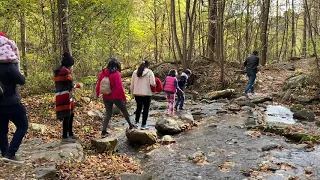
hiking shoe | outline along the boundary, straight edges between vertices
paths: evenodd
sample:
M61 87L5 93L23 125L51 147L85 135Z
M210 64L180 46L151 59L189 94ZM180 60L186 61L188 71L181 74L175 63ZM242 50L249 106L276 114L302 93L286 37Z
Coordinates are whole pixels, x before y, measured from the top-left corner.
M180 107L179 110L186 110L182 107Z
M105 138L111 135L110 133L106 132L102 132L101 134L101 138Z
M248 94L246 93L244 93L244 96L248 98L249 98Z
M76 140L75 139L67 138L63 138L61 142L64 143L76 143Z
M5 162L9 162L17 164L23 164L24 162L24 160L20 159L15 156L5 156L1 159Z
M76 137L78 136L72 135L68 137L71 139L78 140L80 138Z
M146 125L142 125L144 126L141 126L141 130L148 130L149 128L150 127Z
M135 124L136 127L139 127L140 125L139 121L138 123L137 121Z
M177 111L177 107L174 107L174 110Z

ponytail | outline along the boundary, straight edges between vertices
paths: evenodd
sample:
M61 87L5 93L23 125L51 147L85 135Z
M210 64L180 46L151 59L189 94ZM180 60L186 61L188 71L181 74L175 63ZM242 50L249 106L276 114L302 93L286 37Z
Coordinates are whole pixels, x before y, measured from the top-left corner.
M142 77L144 69L149 67L149 62L145 60L145 61L142 62L139 67L137 71L137 75L138 77Z

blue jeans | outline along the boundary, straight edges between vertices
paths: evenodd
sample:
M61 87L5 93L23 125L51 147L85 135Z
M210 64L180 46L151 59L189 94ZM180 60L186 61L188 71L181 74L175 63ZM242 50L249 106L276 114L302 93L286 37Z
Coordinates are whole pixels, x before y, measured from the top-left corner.
M245 90L246 95L249 91L250 90L253 95L254 93L254 85L256 78L256 74L254 73L247 73L248 79L249 77L248 84L248 85L246 89Z
M175 107L176 109L179 105L179 108L182 108L184 104L185 98L185 97L184 93L180 92L177 92L177 99Z
M28 120L26 114L26 110L23 104L17 104L15 105L11 105L12 107L10 108L15 108L15 111L17 111L17 113L1 113L0 116L0 145L1 153L4 157L4 155L9 156L15 156L16 151L17 152L24 137L27 132L28 128ZM16 130L11 141L9 146L8 137L8 129L9 121L10 121L16 126Z

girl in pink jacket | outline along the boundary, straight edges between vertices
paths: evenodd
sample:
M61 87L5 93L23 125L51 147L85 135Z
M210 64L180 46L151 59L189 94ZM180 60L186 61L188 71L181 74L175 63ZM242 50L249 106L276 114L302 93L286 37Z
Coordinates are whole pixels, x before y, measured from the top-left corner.
M170 115L173 116L174 114L174 108L175 100L175 96L178 90L181 91L182 91L179 87L177 78L176 78L178 74L176 70L174 69L173 69L169 71L169 73L164 82L163 88L167 95L167 99L168 103L167 110L168 110Z

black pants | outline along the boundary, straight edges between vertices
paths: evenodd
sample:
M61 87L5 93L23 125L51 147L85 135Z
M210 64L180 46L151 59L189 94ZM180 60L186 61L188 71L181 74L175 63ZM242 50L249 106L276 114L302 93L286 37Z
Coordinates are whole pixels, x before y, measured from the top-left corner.
M71 116L63 118L63 138L68 138L68 136L73 136L73 124L74 114L71 114Z
M113 104L115 104L123 114L130 127L132 124L130 120L129 114L128 112L124 101L120 99L114 99L116 100L108 99L103 99L106 111L106 115L105 119L103 123L102 131L106 131L107 128L112 115Z
M143 112L142 123L142 127L144 124L145 126L148 118L149 110L149 109L151 101L151 96L135 96L135 98L137 106L136 113L136 117L135 119L136 123L139 122L140 117L142 109L143 106Z
M27 132L28 128L28 120L26 114L26 110L23 104L16 104L18 105L13 105L5 107L0 107L1 108L8 108L9 111L14 109L15 113L7 112L9 113L0 113L0 147L2 156L15 156L16 152L17 152L24 137ZM8 135L9 130L8 132L9 121L13 122L16 127L16 130L11 141L9 146Z

